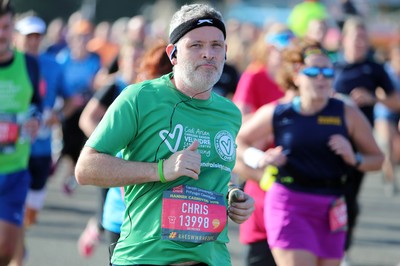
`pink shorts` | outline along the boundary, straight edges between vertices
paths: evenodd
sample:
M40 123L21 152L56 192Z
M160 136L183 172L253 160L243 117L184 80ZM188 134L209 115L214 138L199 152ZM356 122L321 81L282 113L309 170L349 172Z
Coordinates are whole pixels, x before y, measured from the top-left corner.
M274 183L266 195L264 219L268 236L268 242L271 248L290 249L297 249L306 250L312 253L319 258L330 259L340 259L344 256L345 231L335 232L331 232L329 225L329 219L328 215L330 206L337 197L311 194L291 190L280 184Z

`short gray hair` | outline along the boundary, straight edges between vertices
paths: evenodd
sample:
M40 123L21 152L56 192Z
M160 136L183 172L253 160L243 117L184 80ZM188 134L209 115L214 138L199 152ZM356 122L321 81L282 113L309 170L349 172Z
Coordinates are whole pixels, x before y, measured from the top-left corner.
M346 35L350 32L356 29L360 28L366 30L367 30L367 27L362 17L358 16L351 16L345 20L342 31L342 35Z
M170 24L169 31L169 35L180 25L185 22L196 18L205 17L216 18L222 21L223 23L223 18L220 12L208 5L204 4L192 4L190 5L183 5L172 17Z

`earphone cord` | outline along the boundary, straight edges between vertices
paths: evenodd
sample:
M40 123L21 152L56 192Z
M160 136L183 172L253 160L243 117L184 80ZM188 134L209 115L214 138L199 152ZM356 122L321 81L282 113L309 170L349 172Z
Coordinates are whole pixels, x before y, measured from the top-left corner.
M182 100L174 105L169 121L169 128L168 132L164 137L160 144L158 146L155 153L154 162L157 162L157 155L159 150L161 146L166 140L172 129L173 116L178 105L182 103L187 103L193 100L194 98L195 97L212 89L212 87L208 89L197 93L192 96L188 99L186 100Z

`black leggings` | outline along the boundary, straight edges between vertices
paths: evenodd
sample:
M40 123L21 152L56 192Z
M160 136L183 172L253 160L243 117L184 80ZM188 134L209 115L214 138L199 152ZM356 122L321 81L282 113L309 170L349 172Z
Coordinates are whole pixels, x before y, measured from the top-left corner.
M351 169L348 175L347 183L345 189L345 196L347 208L348 220L348 228L346 238L345 247L344 247L347 252L351 246L353 238L354 229L356 225L358 214L359 216L359 208L358 197L362 184L363 179L365 174L355 169Z
M51 156L47 156L31 156L29 159L29 171L31 175L31 180L30 189L35 190L35 191L42 190L45 186L51 170L52 160Z
M70 156L75 164L76 163L83 147L87 139L85 135L79 126L79 120L83 109L76 111L71 117L64 119L66 120L62 123L63 143L63 147L61 152L61 156L66 155Z
M246 259L246 265L249 266L276 266L274 259L267 241L265 240L266 241L261 241L253 243L250 244L249 247Z
M141 264L125 265L121 265L111 264L111 266L160 266L162 265L146 264ZM198 264L189 265L192 266L208 266L208 264L202 263L196 263Z

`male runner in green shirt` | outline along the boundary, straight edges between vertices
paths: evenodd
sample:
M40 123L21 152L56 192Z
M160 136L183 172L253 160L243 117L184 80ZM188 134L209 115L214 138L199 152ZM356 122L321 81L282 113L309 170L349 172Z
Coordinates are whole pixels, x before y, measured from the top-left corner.
M173 17L170 26L170 44L165 48L174 67L173 72L160 78L128 86L113 103L83 149L76 167L76 176L79 183L109 187L114 186L125 186L125 202L127 206L119 240L113 254L112 265L232 265L226 244L229 240L227 232L227 217L238 223L244 222L253 211L254 199L237 189L227 192L236 157L236 147L235 140L241 124L240 112L231 101L212 92L212 88L219 79L224 65L226 50L226 33L221 14L209 6L201 4L184 5ZM124 160L113 157L121 150ZM238 197L232 201L232 195L237 193Z

